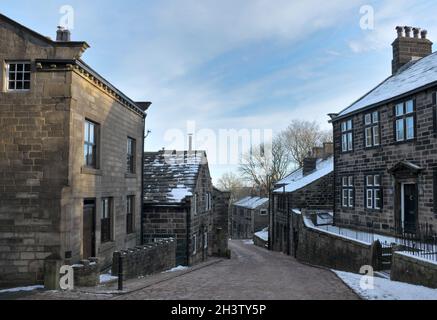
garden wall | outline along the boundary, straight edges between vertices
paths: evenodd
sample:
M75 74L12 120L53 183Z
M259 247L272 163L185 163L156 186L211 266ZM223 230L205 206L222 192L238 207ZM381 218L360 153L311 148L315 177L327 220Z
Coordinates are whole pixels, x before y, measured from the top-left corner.
M393 257L391 275L391 280L396 281L404 282L416 285L420 285L432 288L437 288L437 264L426 260L415 257L408 256L400 252L394 252Z

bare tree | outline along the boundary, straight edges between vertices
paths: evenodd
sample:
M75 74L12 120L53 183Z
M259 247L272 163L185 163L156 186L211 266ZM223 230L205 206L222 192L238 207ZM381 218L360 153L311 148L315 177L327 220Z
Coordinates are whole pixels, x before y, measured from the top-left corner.
M217 185L220 190L230 192L231 194L231 203L247 195L247 190L248 188L244 185L242 177L241 177L236 174L232 172L230 172L223 174L223 175L218 181Z
M314 121L293 120L286 130L280 133L280 139L287 150L294 163L299 167L303 166L303 161L312 151L314 147L321 146L324 142L328 142L332 141L332 133L328 130L321 130L319 124Z
M261 195L267 196L271 190L274 183L282 179L287 175L291 161L288 151L285 149L281 139L275 138L272 144L253 147L250 152L244 155L241 163L239 169L243 177L252 184L256 186L260 191Z

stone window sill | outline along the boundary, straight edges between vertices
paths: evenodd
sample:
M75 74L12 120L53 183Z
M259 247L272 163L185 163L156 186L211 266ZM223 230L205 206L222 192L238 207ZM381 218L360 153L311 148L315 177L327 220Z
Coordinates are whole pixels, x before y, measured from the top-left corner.
M102 176L102 171L98 169L95 169L87 167L82 167L81 170L81 174L94 175L98 176Z

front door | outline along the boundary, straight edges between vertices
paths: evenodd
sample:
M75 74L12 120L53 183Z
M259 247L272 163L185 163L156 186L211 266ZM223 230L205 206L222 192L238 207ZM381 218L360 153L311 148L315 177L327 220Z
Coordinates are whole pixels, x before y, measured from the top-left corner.
M83 217L83 259L87 259L91 257L95 257L95 210L95 200L87 200L84 202Z
M402 184L402 203L401 210L403 227L403 231L407 233L416 233L417 227L417 208L418 204L417 185L415 184Z

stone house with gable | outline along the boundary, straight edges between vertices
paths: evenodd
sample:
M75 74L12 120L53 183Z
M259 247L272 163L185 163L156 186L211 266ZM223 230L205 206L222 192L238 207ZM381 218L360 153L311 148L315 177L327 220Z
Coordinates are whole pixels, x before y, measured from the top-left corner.
M427 32L418 28L404 27L397 27L397 37L393 43L392 75L361 98L337 114L331 114L334 132L335 152L335 200L334 217L336 225L357 228L371 228L384 234L417 233L422 226L427 224L437 230L437 106L436 102L437 82L437 53L432 53L432 42L427 39Z
M142 154L146 111L150 104L134 102L101 76L80 58L89 45L85 42L71 41L69 30L58 29L56 42L0 14L0 236L0 286L39 283L44 279L43 268L45 259L50 256L68 264L92 257L99 257L102 266L110 265L114 251L137 245L140 241L141 185Z
M144 156L144 186L143 229L144 242L149 243L164 238L176 238L176 265L192 265L207 260L208 256L212 254L213 226L213 187L205 151L167 151L163 150L158 152L146 152Z
M292 246L293 242L293 220L292 210L299 212L303 210L310 210L324 215L329 217L333 210L334 200L333 190L334 184L334 168L333 143L325 143L323 148L314 148L312 155L304 160L304 165L280 181L275 184L275 189L272 194L272 211L270 225L270 236L271 241L270 246L271 250L282 252L287 254L291 254L293 250ZM328 221L332 223L332 219L327 219L331 221Z
M267 198L248 196L232 204L232 231L231 231L233 239L252 239L254 234L255 233L261 231L266 228L269 224L268 207L269 209L269 199Z

